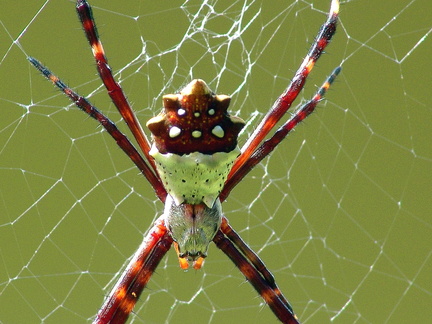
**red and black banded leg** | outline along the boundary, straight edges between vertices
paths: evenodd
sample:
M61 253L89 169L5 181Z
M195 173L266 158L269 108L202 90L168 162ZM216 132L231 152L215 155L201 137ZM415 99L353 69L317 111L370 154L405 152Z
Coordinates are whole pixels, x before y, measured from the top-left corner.
M163 257L171 247L173 241L164 224L162 215L155 223L148 233L127 267L123 275L118 281L101 308L93 322L94 324L119 323L125 323L128 317L132 311L141 293L147 284L159 263Z
M277 122L281 119L290 107L302 89L310 72L330 41L336 30L339 8L339 0L332 0L331 6L328 18L321 28L307 55L297 71L291 82L283 94L279 97L248 140L242 148L242 152L234 164L224 188L221 194L221 202L225 199L230 190L236 185L233 182L234 176L239 170L244 165L257 149L267 135L275 126Z
M128 102L120 85L115 80L108 62L101 42L98 33L91 7L86 0L78 0L76 7L77 12L90 45L96 62L98 72L113 102L122 116L138 143L143 153L155 172L156 169L153 158L151 158L148 152L150 151L150 144L148 139L143 131L141 126Z
M294 314L292 307L282 293L276 284L274 277L267 268L263 262L259 257L243 240L231 226L230 226L226 217L222 217L221 230L227 237L240 251L247 259L258 271L262 277L266 280L271 289L277 294L279 298L291 312Z
M317 105L322 99L329 88L341 70L341 67L337 67L318 90L312 99L311 99L296 110L288 121L278 129L272 137L262 143L253 153L250 157L238 170L227 182L221 195L221 199L227 196L232 189L247 175L249 171L259 163L276 148L276 147L289 133L292 130L302 121L314 111Z
M232 242L228 236L221 229L216 234L213 240L217 247L223 251L227 255L243 274L265 301L276 316L282 323L291 324L299 324L298 320L291 307L274 283L269 282L267 277L261 271L256 268L256 261L252 261L236 247L236 243Z
M120 148L126 153L139 169L154 188L157 195L163 202L167 194L165 189L151 168L145 162L134 146L129 140L116 126L113 122L95 107L85 98L79 95L71 89L48 69L37 60L29 56L29 61L49 80L61 90L78 107L90 116L98 121L115 140Z

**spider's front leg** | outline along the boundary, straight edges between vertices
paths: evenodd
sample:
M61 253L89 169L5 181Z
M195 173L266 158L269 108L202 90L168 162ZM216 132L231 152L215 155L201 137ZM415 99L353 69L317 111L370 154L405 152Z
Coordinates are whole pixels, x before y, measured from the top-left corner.
M141 293L150 279L160 261L170 248L173 240L164 223L164 216L161 216L149 230L142 243L128 265L122 277L119 279L101 308L93 322L94 324L117 323L125 323L129 315L132 311Z
M213 240L217 247L219 248L230 258L265 301L276 316L282 322L288 324L299 324L298 319L291 306L276 284L273 276L268 270L257 254L253 251L247 245L233 229L228 223L225 217L222 220L221 228L216 235Z

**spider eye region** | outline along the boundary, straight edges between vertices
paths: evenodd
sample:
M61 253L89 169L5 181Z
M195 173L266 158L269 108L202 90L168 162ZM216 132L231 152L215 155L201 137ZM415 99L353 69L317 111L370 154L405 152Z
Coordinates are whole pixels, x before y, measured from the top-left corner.
M147 122L147 126L150 130L155 144L161 154L172 153L181 155L195 152L199 152L205 154L212 154L216 152L231 152L237 145L238 134L246 123L241 118L229 115L227 111L230 101L230 96L214 94L203 80L197 79L191 82L182 90L177 94L171 94L163 96L163 111L157 116L152 118Z

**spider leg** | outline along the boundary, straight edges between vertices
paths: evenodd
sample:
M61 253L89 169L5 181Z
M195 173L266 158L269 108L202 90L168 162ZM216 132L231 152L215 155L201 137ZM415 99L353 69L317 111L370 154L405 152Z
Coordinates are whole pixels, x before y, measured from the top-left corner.
M221 202L226 198L227 194L234 186L230 183L232 178L247 161L259 146L260 144L277 123L284 115L290 107L302 89L310 72L330 41L336 30L339 8L339 0L332 0L331 6L328 18L321 28L307 55L300 66L288 87L276 101L272 107L255 130L249 139L242 148L242 153L235 162L226 182L226 186L222 192Z
M69 97L72 102L91 117L97 120L116 141L118 145L130 158L154 188L157 196L163 201L164 201L167 194L166 191L153 171L145 162L134 146L129 140L116 126L113 122L95 107L85 98L79 95L71 89L56 76L52 74L52 72L35 59L29 56L29 61L49 80L60 89L63 93Z
M93 16L91 7L86 0L77 0L76 9L79 17L95 58L98 72L107 90L109 95L137 141L146 159L155 172L156 168L153 158L149 156L150 144L135 114L130 106L120 85L115 80L105 54L102 44L100 40L95 22Z
M241 252L249 260L279 297L286 306L294 313L292 307L283 295L279 288L277 286L274 277L267 268L263 262L259 257L243 240L234 229L230 226L226 217L222 217L221 230L237 247Z
M220 196L221 201L227 197L232 189L243 179L248 172L265 158L269 154L275 149L275 148L288 134L292 130L302 121L314 111L317 105L322 99L329 88L341 70L341 67L337 67L318 90L312 98L295 111L288 121L284 124L275 132L273 136L265 141L254 151L250 157L226 183L223 191Z
M216 234L213 240L217 247L223 251L234 263L262 297L280 321L284 323L295 324L299 323L290 304L289 304L276 285L273 277L259 258L243 241L228 223L224 216L221 228Z
M93 322L94 324L117 323L125 323L129 315L132 311L141 293L145 287L160 261L170 248L173 241L164 224L163 217L161 215L145 237L141 245L137 250L122 276L117 282L109 296L104 303Z

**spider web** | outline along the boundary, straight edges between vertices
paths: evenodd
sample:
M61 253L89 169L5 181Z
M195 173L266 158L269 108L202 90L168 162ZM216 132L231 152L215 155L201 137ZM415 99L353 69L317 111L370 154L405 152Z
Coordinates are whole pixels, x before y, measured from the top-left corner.
M432 83L430 66L432 6L429 0L368 1L342 1L339 29L326 54L320 59L300 97L308 99L332 69L342 63L343 71L319 109L233 191L223 209L231 224L266 263L303 323L352 323L425 322L431 318L432 227L431 214L432 146L430 142L432 112L429 96ZM130 256L141 242L144 233L163 208L146 181L108 135L30 67L25 55L34 55L126 130L95 73L93 58L76 17L72 1L32 1L3 3L0 19L0 323L73 323L91 321ZM216 92L232 95L231 111L249 122L241 138L242 143L290 80L329 9L329 1L208 1L167 2L139 1L114 2L90 1L111 65L143 124L160 110L162 94L174 92L193 78L204 78ZM223 253L212 245L203 270L182 272L172 251L164 258L138 303L130 323L233 323L271 323L277 320Z

